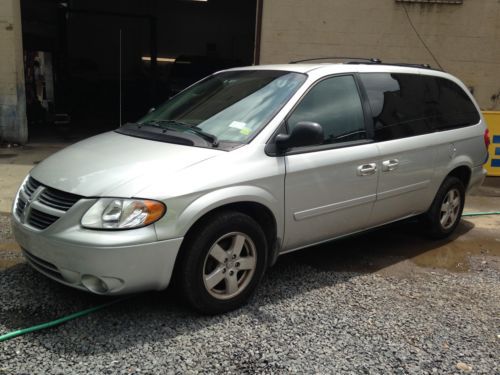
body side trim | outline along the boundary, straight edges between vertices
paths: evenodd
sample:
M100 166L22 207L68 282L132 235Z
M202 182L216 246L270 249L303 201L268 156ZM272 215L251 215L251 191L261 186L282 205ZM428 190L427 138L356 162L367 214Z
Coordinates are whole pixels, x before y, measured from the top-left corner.
M390 198L414 191L424 189L428 187L431 181L432 180L426 180L417 183L405 186L390 190L378 193L377 194L377 200L383 200L389 198Z
M327 205L306 210L302 211L295 212L293 215L295 220L299 221L311 218L317 216L328 214L333 212L357 206L368 203L374 202L376 199L376 194L372 194L366 196L349 200Z

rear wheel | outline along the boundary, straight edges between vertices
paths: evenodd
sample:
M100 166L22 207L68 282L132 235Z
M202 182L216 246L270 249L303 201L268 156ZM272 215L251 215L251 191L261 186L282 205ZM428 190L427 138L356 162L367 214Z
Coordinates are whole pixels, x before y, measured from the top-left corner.
M180 266L180 283L185 297L194 308L203 313L212 314L220 313L232 310L244 304L254 291L264 272L266 263L267 249L266 237L260 226L250 217L240 212L226 211L203 222L193 231L189 235L183 248L183 256Z
M431 237L438 239L448 237L456 228L460 221L464 205L465 197L465 189L462 181L455 177L449 175L445 180L440 187L430 208L426 215L426 219Z

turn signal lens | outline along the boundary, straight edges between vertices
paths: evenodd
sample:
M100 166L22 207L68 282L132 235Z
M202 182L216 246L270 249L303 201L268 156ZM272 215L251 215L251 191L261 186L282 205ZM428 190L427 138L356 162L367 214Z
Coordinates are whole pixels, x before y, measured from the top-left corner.
M162 203L155 201L150 200L147 200L143 201L148 210L148 215L143 225L147 225L155 222L161 218L164 215L165 211L165 205Z

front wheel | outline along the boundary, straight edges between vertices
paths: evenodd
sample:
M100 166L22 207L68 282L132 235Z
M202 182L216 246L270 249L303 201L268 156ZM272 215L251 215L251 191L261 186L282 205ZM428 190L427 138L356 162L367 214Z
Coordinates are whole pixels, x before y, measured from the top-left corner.
M449 176L444 181L439 189L433 202L429 210L426 215L426 219L428 226L430 236L436 239L444 238L450 235L456 228L459 224L464 206L465 198L465 189L462 181L455 177Z
M264 272L267 259L267 245L266 238L262 229L251 217L239 212L227 211L211 217L200 224L190 233L183 248L182 258L180 264L180 283L185 297L194 308L203 313L214 314L229 311L239 307L244 304L254 291Z

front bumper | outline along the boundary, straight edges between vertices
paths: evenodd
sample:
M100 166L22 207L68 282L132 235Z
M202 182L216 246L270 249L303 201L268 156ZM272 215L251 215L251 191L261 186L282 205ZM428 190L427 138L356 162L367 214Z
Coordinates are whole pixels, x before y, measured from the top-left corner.
M82 228L77 225L67 227L63 217L45 230L36 230L22 223L14 213L12 220L13 234L23 250L26 259L33 268L52 279L69 286L99 294L123 294L149 290L160 290L166 288L170 281L177 255L183 239L179 238L157 241L154 226L125 231L95 231Z

